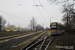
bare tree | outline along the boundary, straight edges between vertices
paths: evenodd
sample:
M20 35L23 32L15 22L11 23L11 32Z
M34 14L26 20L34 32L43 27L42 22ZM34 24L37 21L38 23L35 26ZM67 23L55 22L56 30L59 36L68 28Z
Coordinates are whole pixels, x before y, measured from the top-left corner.
M31 28L31 30L36 30L36 27L37 23L34 17L33 16L31 21L30 19L30 25L29 25Z
M4 19L2 15L0 15L0 31L4 31L5 29L6 20Z
M43 25L42 27L39 23L36 27L37 31L44 30Z
M75 24L74 20L75 20L74 16L75 18L74 14L75 16L74 7L73 8L74 4L73 2L69 2L71 1L75 1L73 0L47 0L51 3L62 4L61 6L63 7L62 12L63 13L64 13L62 21L63 19L64 23L64 24L67 28L67 32L69 28L70 29L73 25L75 26L74 24ZM73 26L73 28L74 28L74 27Z
M69 1L71 0L46 0L49 1L51 3L57 3L55 4L59 3L57 4L61 3L64 3Z

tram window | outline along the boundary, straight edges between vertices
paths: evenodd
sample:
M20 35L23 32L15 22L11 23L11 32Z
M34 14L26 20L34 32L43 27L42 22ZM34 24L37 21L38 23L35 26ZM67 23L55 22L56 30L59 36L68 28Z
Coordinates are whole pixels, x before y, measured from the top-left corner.
M56 24L55 26L51 26L51 28L56 28Z

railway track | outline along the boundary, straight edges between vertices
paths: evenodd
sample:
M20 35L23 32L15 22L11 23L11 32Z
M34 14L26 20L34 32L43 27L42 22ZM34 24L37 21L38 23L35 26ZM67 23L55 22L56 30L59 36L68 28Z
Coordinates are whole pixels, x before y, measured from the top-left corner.
M48 32L46 32L40 36L30 43L19 50L24 50L30 46L34 45L35 43L40 41L41 40L45 37L46 37L46 36Z
M47 50L48 46L51 44L55 37L56 36L50 36L46 37L48 36L42 37L42 36L36 39L28 45L22 48L21 50ZM46 35L48 33L46 32L44 35Z
M14 35L4 37L0 37L0 40L3 40L11 38L20 36L30 34L30 32L26 32L28 33L25 33Z
M26 34L21 34L9 36L0 38L0 43L6 42L10 40L15 39L22 38L28 36L35 34L36 33L30 33L32 34L24 33ZM36 32L37 34L41 32Z
M43 41L42 40L40 48L36 48L39 50L47 50L48 46L52 43L55 37L53 36L49 36L51 37L45 37Z

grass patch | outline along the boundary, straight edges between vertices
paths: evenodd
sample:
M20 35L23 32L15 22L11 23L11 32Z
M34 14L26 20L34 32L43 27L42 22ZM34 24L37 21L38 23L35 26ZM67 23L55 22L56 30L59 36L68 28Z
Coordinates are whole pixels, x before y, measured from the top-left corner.
M4 32L0 32L1 33L6 33Z
M51 33L52 32L48 31L47 37L51 35Z

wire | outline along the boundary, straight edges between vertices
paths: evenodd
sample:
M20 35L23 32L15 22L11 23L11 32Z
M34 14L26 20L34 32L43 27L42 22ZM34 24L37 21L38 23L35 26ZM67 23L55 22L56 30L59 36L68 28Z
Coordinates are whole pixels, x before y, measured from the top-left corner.
M34 3L41 15L46 22L47 25L47 22L43 16L41 12L37 6L36 5L35 1L33 0ZM43 25L43 27L44 27L44 26Z
M0 12L10 15L14 17L19 18L25 20L25 19L19 17L11 14L5 12L0 10Z
M36 6L38 10L43 18L45 21L45 19L42 14L38 7ZM35 1L33 0L34 4L36 5Z
M43 6L40 0L39 1L39 2L42 6L45 11L51 16L53 17Z

